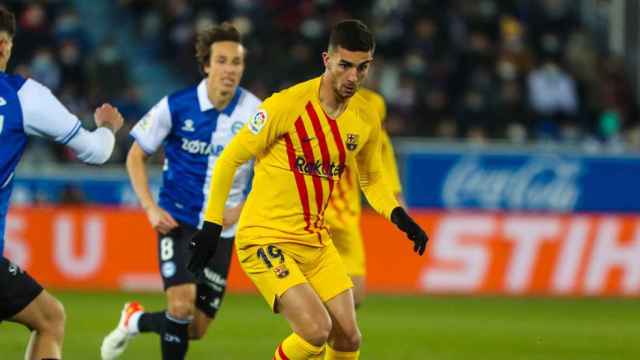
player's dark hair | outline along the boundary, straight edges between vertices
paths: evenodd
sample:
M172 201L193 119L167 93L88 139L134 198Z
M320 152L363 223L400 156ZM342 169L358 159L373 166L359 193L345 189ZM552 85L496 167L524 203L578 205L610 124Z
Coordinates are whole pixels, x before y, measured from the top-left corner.
M202 69L209 64L211 53L211 45L217 42L227 41L236 42L242 45L242 38L238 30L229 22L224 22L221 24L213 27L199 33L196 42L196 58Z
M375 40L373 35L367 26L362 21L355 19L349 19L338 22L333 28L330 35L329 44L329 50L337 49L339 46L350 51L375 51Z
M0 6L0 31L6 31L12 38L15 34L16 30L16 22L14 14L3 6Z

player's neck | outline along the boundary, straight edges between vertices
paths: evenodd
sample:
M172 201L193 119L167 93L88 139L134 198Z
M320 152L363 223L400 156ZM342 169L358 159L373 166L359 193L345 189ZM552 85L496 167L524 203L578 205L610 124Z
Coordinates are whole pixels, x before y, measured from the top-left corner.
M325 75L321 79L319 90L319 99L321 106L328 116L334 119L338 117L343 113L347 106L348 100L341 97L334 91L330 83L330 81Z
M216 109L221 110L225 108L230 102L232 98L233 94L232 92L220 92L213 89L208 89L208 97L211 102Z

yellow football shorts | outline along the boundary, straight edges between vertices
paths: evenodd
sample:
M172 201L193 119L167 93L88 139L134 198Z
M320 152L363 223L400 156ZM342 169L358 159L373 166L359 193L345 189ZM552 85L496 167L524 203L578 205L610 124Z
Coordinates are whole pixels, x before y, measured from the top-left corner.
M356 226L343 229L331 229L331 237L336 248L341 257L350 276L364 276L366 273L366 269L365 254L362 234L358 226Z
M277 312L276 305L277 298L283 295L289 288L307 282L315 291L323 302L326 302L344 291L353 287L352 283L341 258L334 245L330 242L324 247L313 247L295 243L284 243L275 241L267 245L250 245L237 248L237 255L242 268L258 289L274 312Z

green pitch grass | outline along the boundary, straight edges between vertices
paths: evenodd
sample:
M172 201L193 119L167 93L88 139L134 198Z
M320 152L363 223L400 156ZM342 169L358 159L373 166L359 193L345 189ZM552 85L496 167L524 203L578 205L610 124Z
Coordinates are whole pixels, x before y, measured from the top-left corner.
M357 315L364 337L361 359L425 360L484 359L497 360L532 359L586 360L605 359L640 359L640 300L594 299L482 298L450 297L396 297L371 295ZM290 333L283 318L271 314L262 299L255 295L229 295L225 301L222 310L205 339L191 343L188 358L224 360L271 359L275 346ZM65 341L65 359L98 359L102 337L116 325L122 303L130 299L139 299L148 309L155 310L163 306L164 298L159 294L143 294L54 292L65 304L67 312L67 333ZM5 322L0 325L0 359L20 359L29 333L22 327ZM121 359L160 359L158 337L152 334L144 334L133 340Z

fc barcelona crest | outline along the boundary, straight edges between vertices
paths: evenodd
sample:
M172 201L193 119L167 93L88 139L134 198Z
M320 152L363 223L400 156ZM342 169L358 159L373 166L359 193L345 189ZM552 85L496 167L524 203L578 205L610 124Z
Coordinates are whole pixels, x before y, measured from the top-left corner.
M348 133L347 135L346 144L347 149L351 151L355 150L357 148L359 139L359 135L357 134Z
M277 277L280 278L284 278L288 276L290 272L289 271L285 265L284 263L274 267L273 270Z

